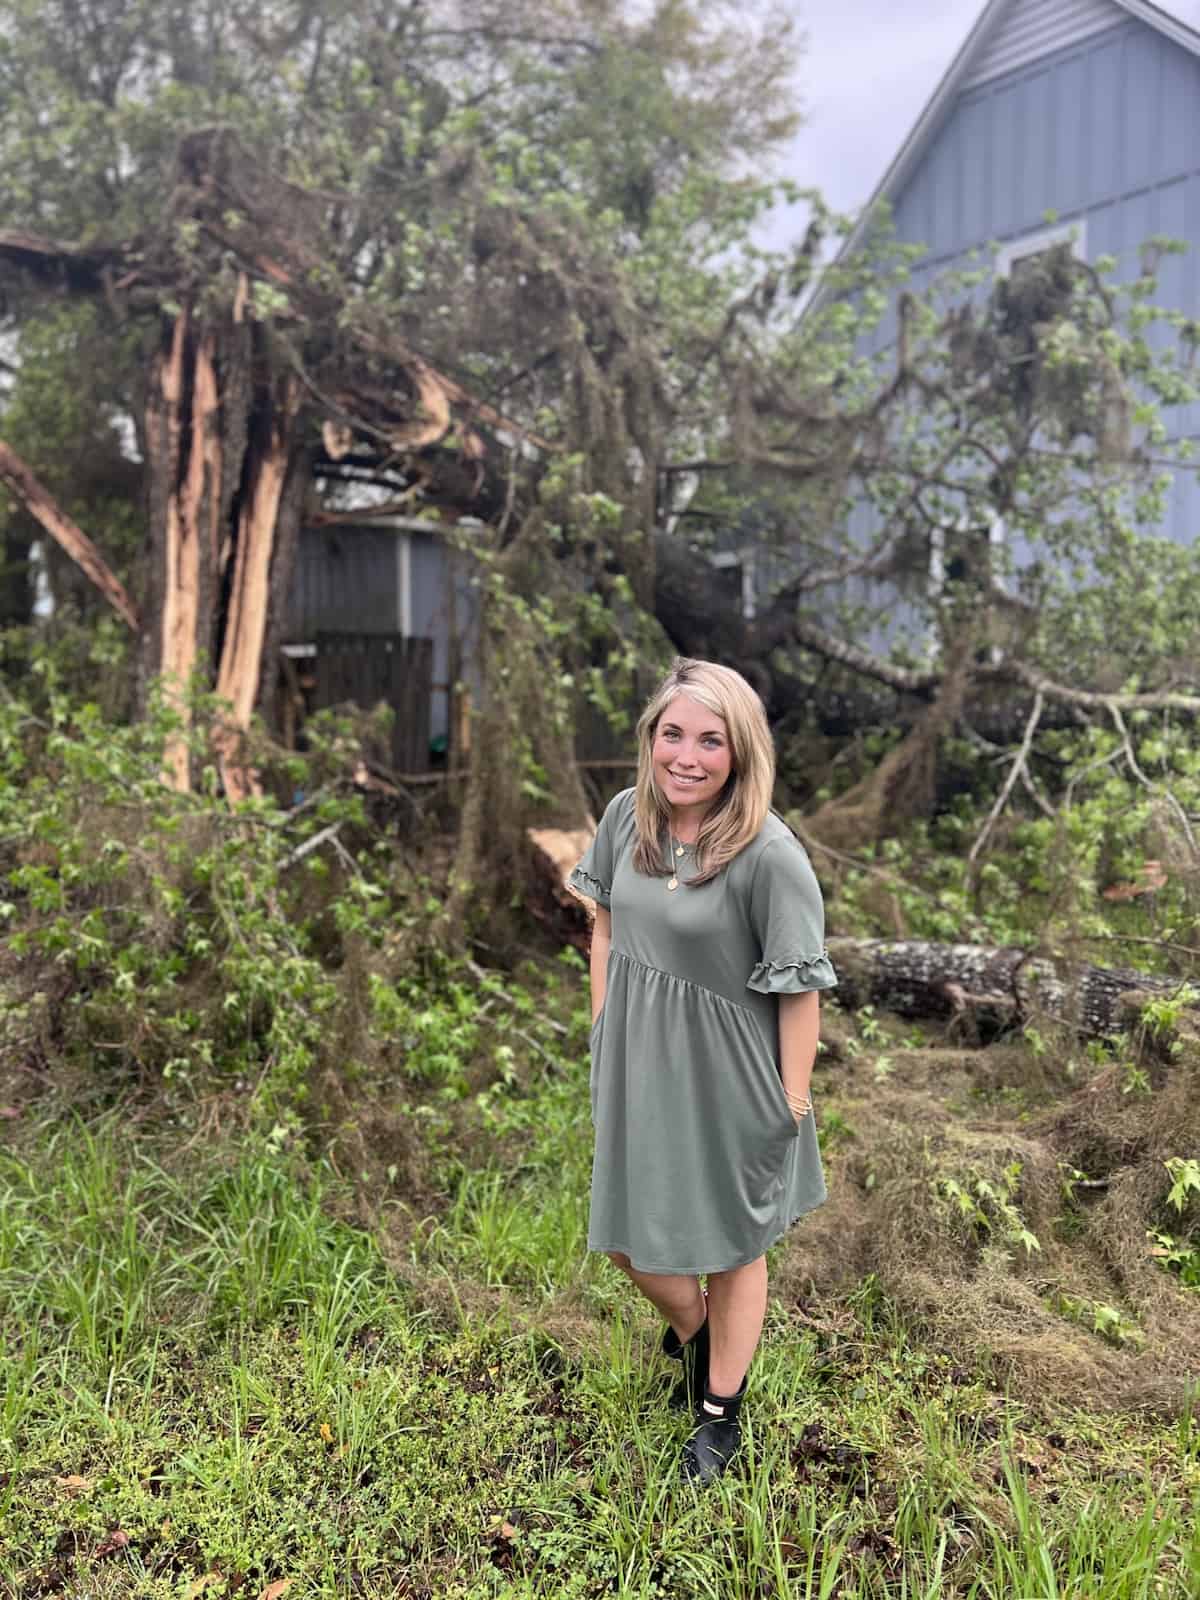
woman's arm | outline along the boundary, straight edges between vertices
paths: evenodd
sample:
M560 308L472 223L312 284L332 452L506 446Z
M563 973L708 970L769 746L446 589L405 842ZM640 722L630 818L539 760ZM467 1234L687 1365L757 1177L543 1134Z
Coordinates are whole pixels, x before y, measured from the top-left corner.
M781 1073L785 1094L794 1099L805 1100L809 1096L812 1073L816 1055L820 1024L819 991L812 991L779 995L779 1024Z
M611 941L611 915L609 910L597 904L591 942L589 965L590 979L592 1022L596 1021L605 1002L607 966Z

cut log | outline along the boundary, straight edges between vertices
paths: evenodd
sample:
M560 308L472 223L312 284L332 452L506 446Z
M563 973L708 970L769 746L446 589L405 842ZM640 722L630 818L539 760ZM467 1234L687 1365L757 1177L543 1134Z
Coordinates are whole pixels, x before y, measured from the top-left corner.
M1181 983L1127 968L1101 968L1064 959L1054 960L1015 948L925 942L832 938L828 950L839 978L838 999L851 1007L874 1003L906 1017L943 1016L988 1011L1017 1027L1045 1020L1065 1024L1088 1038L1116 1033L1129 1022L1124 997L1133 991L1149 996L1177 994Z
M0 481L7 486L29 513L66 552L135 633L140 629L138 614L124 586L111 570L92 541L61 508L24 461L4 442L0 440Z

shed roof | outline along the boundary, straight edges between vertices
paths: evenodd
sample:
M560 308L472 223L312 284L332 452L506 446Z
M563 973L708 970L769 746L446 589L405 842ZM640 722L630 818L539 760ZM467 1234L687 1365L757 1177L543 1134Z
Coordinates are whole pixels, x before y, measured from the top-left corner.
M859 246L879 204L897 195L930 146L961 90L968 86L994 38L1005 12L1011 8L1014 0L987 0L982 12L860 214L858 219L839 252L839 260ZM1169 7L1144 0L1104 0L1113 10L1113 24L1121 20L1121 12L1140 20L1195 55L1200 56L1200 0L1175 0ZM808 309L813 309L826 295L819 286Z

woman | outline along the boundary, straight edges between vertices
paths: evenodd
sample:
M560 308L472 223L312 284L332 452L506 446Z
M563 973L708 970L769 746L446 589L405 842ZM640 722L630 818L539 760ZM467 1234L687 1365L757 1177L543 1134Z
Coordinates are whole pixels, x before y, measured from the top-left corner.
M823 948L823 902L807 856L788 827L769 811L774 779L773 745L761 701L740 674L714 663L679 659L640 717L637 785L613 798L571 883L597 905L591 952L591 1098L596 1137L588 1247L607 1253L668 1320L662 1348L684 1365L673 1399L694 1406L696 1427L681 1461L685 1477L703 1484L722 1472L738 1447L746 1375L761 1333L767 1294L765 1250L799 1217L826 1198L809 1090L819 1031L819 991L837 983Z

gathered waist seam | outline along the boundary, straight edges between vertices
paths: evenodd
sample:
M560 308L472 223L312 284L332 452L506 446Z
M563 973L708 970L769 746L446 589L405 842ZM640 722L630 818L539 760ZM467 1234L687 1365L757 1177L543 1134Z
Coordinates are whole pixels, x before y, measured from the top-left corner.
M752 1006L732 1000L717 991L666 971L649 965L621 950L613 948L610 952L610 957L617 957L647 973L664 978L712 998L735 1009L743 1011L757 1023L758 1015Z

